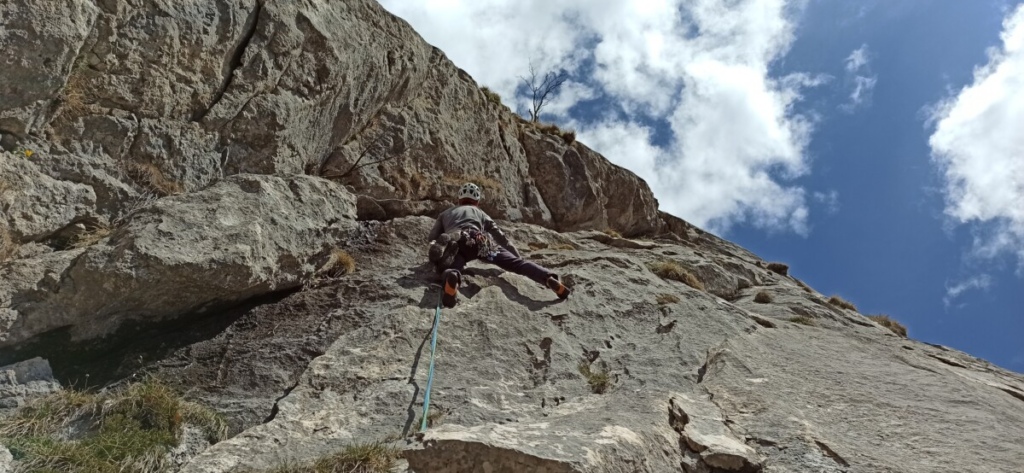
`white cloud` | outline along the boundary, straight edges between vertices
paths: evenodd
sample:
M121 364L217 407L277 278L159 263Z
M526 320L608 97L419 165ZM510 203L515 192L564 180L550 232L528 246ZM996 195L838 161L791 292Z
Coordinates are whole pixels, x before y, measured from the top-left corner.
M860 69L869 63L869 53L867 45L865 44L853 51L845 60L846 68L847 72L855 73Z
M973 84L963 88L957 95L933 108L931 118L936 128L930 139L933 161L945 178L946 215L956 223L972 225L976 229L975 254L989 258L1005 254L1015 254L1020 268L1024 269L1024 4L1007 16L1001 36L1003 47L990 49L988 63L975 70Z
M846 112L851 113L862 105L870 103L874 88L877 83L877 75L870 75L870 60L871 54L866 43L859 48L853 51L845 60L845 68L847 72L847 83L851 84L853 88L849 96L849 101L841 105L840 109Z
M944 305L948 308L956 299L969 290L986 290L992 285L992 278L986 274L982 274L962 281L951 286L949 285L946 286L946 294L943 299Z
M407 20L431 43L439 46L455 63L511 102L520 75L527 71L531 58L540 70L563 66L572 74L571 82L544 112L562 124L575 126L581 140L648 181L665 210L718 232L742 221L773 230L806 232L808 212L804 189L787 182L808 172L807 144L813 128L813 119L793 112L803 89L822 84L827 78L802 74L773 78L768 67L787 51L793 39L793 16L801 11L805 0L434 0L429 1L381 0L385 7ZM573 115L573 104L598 98L604 108L600 116ZM521 108L526 102L521 96L514 104Z

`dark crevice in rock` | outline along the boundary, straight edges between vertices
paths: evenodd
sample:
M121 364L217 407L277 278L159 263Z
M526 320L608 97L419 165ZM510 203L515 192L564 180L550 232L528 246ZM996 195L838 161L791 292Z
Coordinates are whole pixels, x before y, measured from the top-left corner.
M257 1L254 10L249 15L243 28L243 34L238 44L236 45L227 65L227 70L223 78L220 86L210 103L204 110L198 111L192 117L192 122L201 122L206 116L219 102L223 97L233 81L236 70L242 66L244 54L256 32L263 6L263 2Z
M258 306L278 302L297 290L289 289L252 298L239 302L203 308L174 319L151 322L140 320L129 320L113 333L102 338L79 341L72 341L70 327L64 327L41 334L14 348L0 349L0 366L39 356L49 361L55 377L62 385L83 388L103 387L136 373L155 360L163 360L180 348L215 337L250 310Z
M969 367L956 361L948 358L929 354L929 356L947 365L966 369Z
M896 358L905 364L913 368L932 373L939 374L938 372L920 363L918 363L901 355L897 355Z
M826 444L815 439L815 443L825 456L827 456L840 465L848 468L850 464Z
M763 327L768 328L776 328L775 323L770 320L763 317L757 316L751 316L755 323Z
M510 162L514 162L515 160L512 153L510 148L505 138L504 128L501 125L500 119L496 124L497 128L497 133L501 142L502 148L504 151Z
M689 422L689 417L682 409L676 406L674 399L670 399L669 412L669 425L677 432L682 433L684 428Z
M700 366L698 370L698 375L697 382L698 384L702 383L706 374L707 368L707 362L706 362Z
M746 437L747 444L753 444L764 447L778 447L779 443L775 441L767 439L755 437Z
M665 324L660 324L656 329L656 333L661 334L666 334L672 331L676 324L676 320L672 320Z
M998 388L1002 391L1021 401L1024 401L1024 393L1011 389L1007 388Z
M268 423L274 420L279 412L279 402L285 398L300 384L300 380L296 380L293 384L286 388L281 396L275 399L273 406L272 406L270 414L264 419L263 423Z

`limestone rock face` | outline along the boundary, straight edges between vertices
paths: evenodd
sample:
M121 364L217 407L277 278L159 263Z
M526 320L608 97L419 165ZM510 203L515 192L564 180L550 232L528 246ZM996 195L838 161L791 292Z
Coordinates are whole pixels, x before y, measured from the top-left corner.
M286 241L288 232L304 232L310 221L289 229L289 211L321 205L319 225L355 226L354 219L383 220L413 215L433 215L447 207L460 184L474 180L485 188L484 208L496 218L536 223L564 231L614 228L629 236L670 232L646 183L585 147L524 122L504 106L489 101L471 78L425 42L405 23L368 0L340 2L227 0L169 3L156 0L121 0L37 6L18 0L3 6L8 22L0 41L12 51L2 77L0 143L6 151L0 161L0 259L9 260L0 289L6 347L51 330L71 328L74 338L106 335L125 319L158 319L188 315L211 303L225 303L298 285L324 241ZM282 181L242 175L274 176L304 188L261 207L263 192L250 192L243 187ZM223 222L250 212L264 224L236 243ZM194 264L190 277L142 267L181 268ZM291 202L315 187L316 203ZM254 257L226 257L230 248L256 252ZM149 292L180 289L187 299ZM37 44L48 54L44 61L28 50ZM325 198L348 193L360 204L350 213L349 197ZM259 254L265 246L284 245L279 253Z
M71 72L80 49L93 27L99 11L95 3L88 0L73 0L54 2L39 2L28 0L11 0L0 5L0 16L3 20L3 27L0 31L0 50L5 51L0 61L0 124L0 132L20 135L41 130L50 117L58 91L64 86Z
M96 197L92 188L84 184L54 179L41 171L36 164L22 155L12 153L0 152L0 208L4 209L3 219L0 226L15 243L37 241L48 237L73 222L95 214Z
M417 436L429 360L430 332L438 290L418 246L408 243L429 230L429 218L411 217L370 226L375 241L351 248L359 264L356 273L316 284L309 289L245 314L219 335L180 349L153 368L227 413L244 432L203 452L182 470L188 472L219 472L304 461L359 441L397 439L409 471L699 472L808 471L971 471L982 464L985 471L1014 472L1024 456L1015 443L1024 433L1024 378L954 351L902 338L854 312L830 307L819 293L805 290L792 279L758 267L759 259L713 253L719 242L703 238L691 244L644 242L649 248L614 246L595 240L590 232L560 233L534 226L514 226L510 232L521 248L535 242L565 242L526 253L529 258L559 271L574 288L574 296L564 302L531 281L484 264L471 263L456 308L442 312L431 407L432 428ZM757 278L756 286L734 289L730 300L651 274L645 263L669 259L683 263L701 259L721 272ZM775 303L752 302L758 291L771 291ZM790 321L799 314L810 314L814 327Z
M296 287L317 270L332 247L342 242L354 230L355 200L350 193L330 181L302 176L287 178L238 174L202 191L160 200L130 216L126 223L98 243L86 249L45 255L32 261L17 261L3 268L14 276L0 280L0 300L8 304L2 347L14 345L57 328L70 328L73 339L107 335L127 319L159 319L200 311L209 306L231 304L256 295Z
M0 413L14 409L23 405L34 398L47 395L60 389L60 385L55 379L51 368L46 360L38 357L9 365L0 367ZM0 466L3 465L2 452L0 450Z
M902 338L853 311L839 308L794 278L770 272L759 256L660 211L646 183L563 133L525 122L484 94L470 76L372 0L220 0L206 1L124 0L9 1L0 6L0 243L0 365L45 355L61 382L115 382L151 372L228 417L236 436L215 445L188 441L173 452L175 468L188 473L218 473L304 463L353 443L380 440L403 450L398 472L882 472L1017 472L1024 463L1024 378L956 351ZM417 434L429 359L429 334L439 292L423 241L433 221L466 180L484 186L483 208L501 222L526 256L560 274L575 292L567 302L524 278L476 262L467 272L457 308L442 313L428 432ZM707 292L652 274L647 264L670 260L696 275ZM31 393L17 368L0 380L0 401L15 406ZM351 255L355 271L330 265ZM760 291L771 295L770 303L754 302ZM0 447L0 470L10 456Z

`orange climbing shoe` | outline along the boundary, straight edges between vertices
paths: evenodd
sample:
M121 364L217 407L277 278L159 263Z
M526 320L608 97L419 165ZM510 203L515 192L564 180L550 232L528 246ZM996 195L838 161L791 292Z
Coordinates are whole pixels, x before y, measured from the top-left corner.
M458 271L454 270L448 270L444 272L444 284L442 298L442 303L445 308L453 308L457 302L458 289L461 277Z
M547 287L554 291L557 296L561 299L567 299L571 293L571 290L567 287L556 277L552 276L547 279L546 283Z

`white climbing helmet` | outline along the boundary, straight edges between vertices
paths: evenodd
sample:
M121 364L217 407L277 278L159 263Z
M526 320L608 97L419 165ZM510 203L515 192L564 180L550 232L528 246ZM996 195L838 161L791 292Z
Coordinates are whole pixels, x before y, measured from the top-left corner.
M479 202L482 198L482 193L480 187L473 183L465 183L461 188L458 196L460 200L465 198L474 200Z

